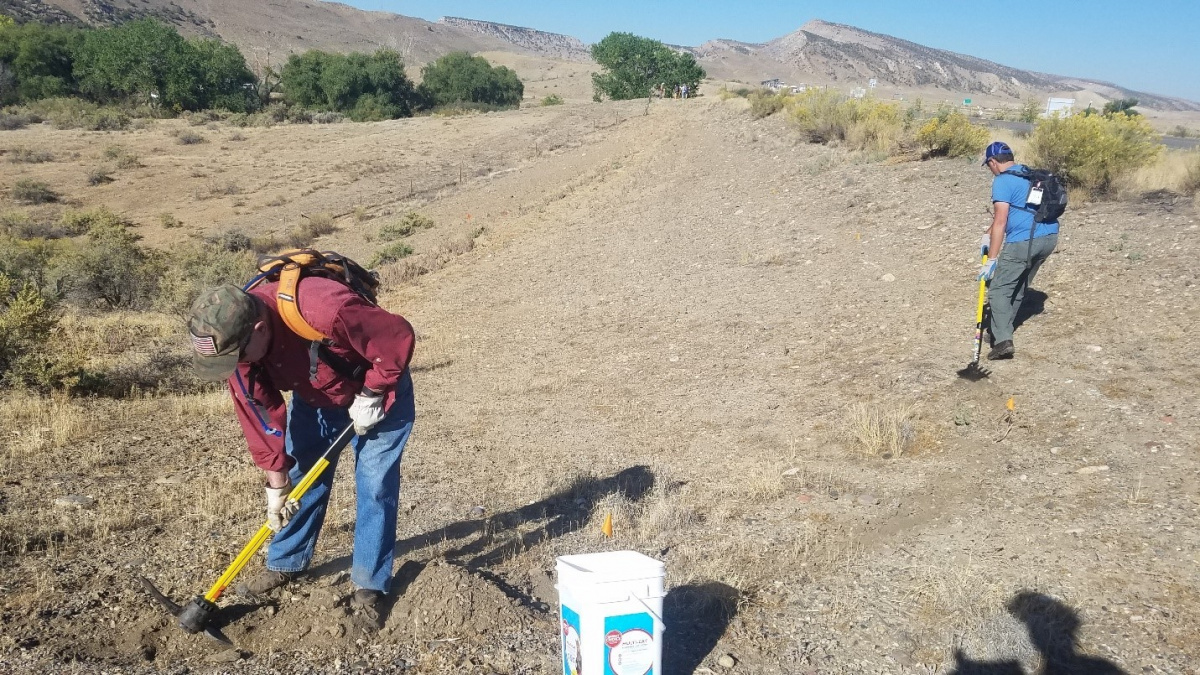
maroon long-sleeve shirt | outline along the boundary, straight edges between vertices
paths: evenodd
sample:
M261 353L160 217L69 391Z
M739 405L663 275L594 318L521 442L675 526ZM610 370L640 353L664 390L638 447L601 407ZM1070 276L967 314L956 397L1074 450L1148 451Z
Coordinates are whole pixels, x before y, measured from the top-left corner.
M332 339L329 351L349 363L367 367L364 381L360 383L339 374L323 361L319 361L315 380L310 380L310 343L289 329L278 312L276 298L278 283L268 283L252 289L250 293L263 301L270 310L271 342L253 377L250 364L240 364L229 382L237 415L256 465L267 471L286 471L292 463L285 453L286 407L281 391L291 391L309 405L319 408L348 407L364 386L387 397L386 406L390 407L395 397L395 387L411 360L415 341L412 327L407 320L369 303L343 284L319 277L308 277L301 280L296 295L302 316L312 327ZM250 398L261 404L258 412L243 393L243 384ZM279 434L264 429L264 423Z

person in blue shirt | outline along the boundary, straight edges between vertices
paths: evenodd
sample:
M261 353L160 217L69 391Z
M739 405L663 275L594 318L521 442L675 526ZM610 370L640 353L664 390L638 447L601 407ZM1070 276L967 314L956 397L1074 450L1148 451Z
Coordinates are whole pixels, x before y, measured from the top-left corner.
M999 141L989 145L985 152L984 164L994 175L991 193L994 214L986 236L989 260L981 271L980 278L989 280L988 299L991 310L989 328L992 339L992 348L986 357L990 360L1011 359L1015 353L1013 339L1015 319L1025 295L1037 272L1056 247L1059 229L1058 222L1035 223L1036 204L1030 204L1030 181L1014 173L1023 171L1026 167L1016 163L1013 152L1007 144Z

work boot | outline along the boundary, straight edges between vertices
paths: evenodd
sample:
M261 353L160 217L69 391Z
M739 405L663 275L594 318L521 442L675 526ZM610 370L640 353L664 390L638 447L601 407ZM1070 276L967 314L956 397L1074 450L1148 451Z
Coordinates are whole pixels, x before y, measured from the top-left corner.
M350 605L354 612L355 623L368 633L378 632L384 626L384 614L385 594L379 590L357 589L352 596Z
M298 577L300 573L293 573L271 570L267 569L250 579L237 585L234 590L238 595L249 598L265 595L271 591L284 585Z
M1009 359L1013 358L1015 351L1013 340L1007 340L998 343L991 349L987 355L987 360L996 360Z

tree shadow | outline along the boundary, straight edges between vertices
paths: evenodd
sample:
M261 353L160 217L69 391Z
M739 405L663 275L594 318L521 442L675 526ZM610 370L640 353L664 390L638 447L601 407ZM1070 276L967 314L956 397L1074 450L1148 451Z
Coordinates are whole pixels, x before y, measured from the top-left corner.
M570 486L537 502L485 518L462 520L413 537L398 540L394 547L398 556L436 544L447 545L442 557L449 562L461 565L471 571L479 572L539 544L578 530L589 520L597 502L612 494L620 494L631 501L640 501L653 487L655 480L653 472L645 465L625 469L607 478L584 477L577 480ZM346 555L328 561L312 568L309 573L312 577L321 577L347 570L352 556ZM507 584L500 584L506 592L515 597L522 595ZM524 532L522 526L539 521L546 521ZM464 539L462 544L451 545Z
M1014 319L1014 330L1022 325L1028 320L1035 316L1042 314L1045 310L1045 304L1048 298L1048 294L1042 291L1031 289L1027 289L1021 305L1018 309Z
M1124 670L1106 659L1078 654L1078 632L1082 625L1082 620L1074 609L1055 598L1030 591L1021 591L1005 605L1010 614L1025 623L1030 641L1040 654L1043 664L1035 675L1128 675ZM960 649L955 651L955 669L949 675L1026 675L1019 663L1014 661L992 662L973 661L965 657Z
M671 589L663 601L664 622L667 628L664 634L663 661L665 675L691 675L716 646L737 613L740 591L717 581L703 584L688 584Z

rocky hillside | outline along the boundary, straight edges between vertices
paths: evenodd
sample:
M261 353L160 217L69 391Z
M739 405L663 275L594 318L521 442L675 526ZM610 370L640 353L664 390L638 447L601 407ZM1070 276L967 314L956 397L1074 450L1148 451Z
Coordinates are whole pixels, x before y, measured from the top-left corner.
M570 36L527 28L491 22L455 17L443 17L438 24L473 32L506 42L522 50L548 57L579 61L590 61L590 51L587 45L578 39Z
M234 0L0 0L0 11L22 19L103 25L152 16L176 25L186 34L216 37L238 45L252 62L268 61L277 64L289 54L316 48L335 51L370 50L387 47L399 51L411 65L419 65L451 51L496 51L525 52L519 46L475 31L385 12L369 12L338 3L300 0L273 0L269 2Z

